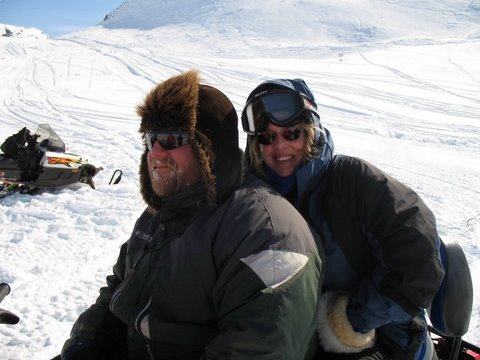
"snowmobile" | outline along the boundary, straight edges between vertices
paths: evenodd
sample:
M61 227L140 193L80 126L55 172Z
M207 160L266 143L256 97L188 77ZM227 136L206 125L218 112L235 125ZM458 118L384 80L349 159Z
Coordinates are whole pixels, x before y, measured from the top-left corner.
M458 243L442 243L440 253L446 270L446 274L441 286L428 310L431 323L428 329L432 346L422 359L429 360L480 360L480 347L463 340L462 337L468 330L471 316L473 300L473 287L469 267L464 252ZM13 325L19 322L20 318L12 312L0 308L0 324L9 324ZM0 286L0 303L10 292L10 287L3 282ZM61 355L58 355L51 360L59 360Z
M16 192L32 194L42 188L49 188L62 187L79 182L88 184L95 189L93 178L102 168L93 165L80 155L66 152L66 146L62 140L48 124L41 124L33 134L25 127L17 133L7 138L0 148L4 154L0 153L0 198Z

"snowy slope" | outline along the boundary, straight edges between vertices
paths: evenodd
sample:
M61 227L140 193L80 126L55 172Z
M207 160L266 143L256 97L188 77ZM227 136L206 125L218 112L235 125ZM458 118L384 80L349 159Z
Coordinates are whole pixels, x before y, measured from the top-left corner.
M315 92L324 124L333 132L337 152L363 157L400 179L418 191L436 214L440 234L447 241L459 241L467 254L476 288L480 285L480 69L480 1L343 0L335 2L318 0L212 1L203 0L175 1L130 0L111 13L107 20L96 26L55 39L34 40L0 37L0 141L25 126L33 130L41 123L50 123L72 151L86 156L93 164L105 168L96 178L97 191L81 185L31 196L18 194L0 201L0 281L11 283L12 292L0 305L19 314L22 320L17 326L0 326L0 359L47 359L59 352L78 314L92 303L116 259L120 245L127 239L134 223L144 206L138 190L138 161L142 151L135 108L147 91L159 81L191 68L199 68L206 82L223 90L240 112L250 90L267 77L303 77ZM466 338L480 345L480 294L477 290L470 330ZM108 185L111 174L117 167L124 171L122 182L114 187Z

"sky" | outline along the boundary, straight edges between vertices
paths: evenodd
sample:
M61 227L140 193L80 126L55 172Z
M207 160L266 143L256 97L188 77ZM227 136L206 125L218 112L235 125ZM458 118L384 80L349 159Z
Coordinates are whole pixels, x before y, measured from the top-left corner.
M41 30L53 38L85 28L100 23L108 13L117 8L124 1L120 0L84 0L80 1L50 0L0 0L0 23L26 27L33 27Z
M167 78L193 68L199 69L204 82L220 89L231 99L239 115L250 91L267 78L303 78L314 92L323 124L331 131L335 144L335 152L362 157L408 185L418 192L436 216L439 234L445 242L458 241L467 255L475 290L480 286L480 69L480 2L473 0L389 0L346 0L339 2L324 0L286 0L279 6L275 0L224 1L193 0L162 2L155 0L130 0L107 23L55 39L0 37L0 141L25 126L34 132L38 124L49 123L66 144L70 152L79 154L103 169L95 178L96 190L82 183L59 189L45 189L36 195L16 194L0 200L0 281L9 283L12 290L0 306L18 314L22 320L16 326L0 325L0 356L2 360L49 359L59 352L79 314L93 303L111 271L121 245L129 236L135 222L145 206L139 191L139 160L143 150L135 108L154 85ZM480 291L475 291L472 317L466 339L480 345ZM124 172L119 185L107 184L116 168ZM240 146L244 148L246 137L240 128Z

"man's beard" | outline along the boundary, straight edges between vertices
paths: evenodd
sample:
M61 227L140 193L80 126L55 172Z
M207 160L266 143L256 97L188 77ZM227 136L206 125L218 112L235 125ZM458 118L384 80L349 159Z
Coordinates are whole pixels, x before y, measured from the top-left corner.
M199 168L192 167L186 170L180 169L174 161L166 160L162 161L158 160L153 162L152 167L149 171L152 188L157 195L161 197L166 197L174 194L196 183L200 178ZM155 169L155 165L160 166L167 166Z

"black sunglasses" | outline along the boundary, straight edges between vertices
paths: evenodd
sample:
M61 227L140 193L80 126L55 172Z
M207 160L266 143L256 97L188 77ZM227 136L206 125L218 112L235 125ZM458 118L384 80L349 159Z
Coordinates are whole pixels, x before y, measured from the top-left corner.
M276 138L277 134L276 132L268 131L264 131L256 134L256 136L260 144L265 145L270 145L274 143ZM290 141L294 141L300 138L301 133L302 135L303 130L299 128L292 129L288 128L283 128L280 134L285 140Z
M159 131L151 130L147 130L145 133L145 137L147 148L151 151L155 144L158 141L162 148L168 150L172 150L184 145L191 143L191 137L189 133L183 130L179 129L172 129L170 130L157 130Z

